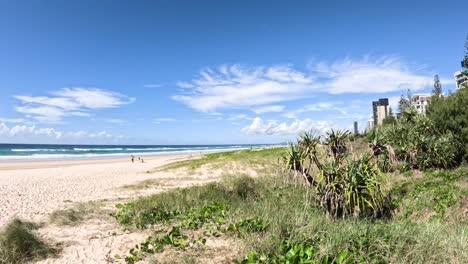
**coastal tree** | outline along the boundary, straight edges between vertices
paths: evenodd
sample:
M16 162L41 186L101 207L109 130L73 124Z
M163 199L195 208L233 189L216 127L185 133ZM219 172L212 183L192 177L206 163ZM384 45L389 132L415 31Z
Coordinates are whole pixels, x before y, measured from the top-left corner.
M391 109L390 107L388 116L383 119L382 123L384 126L396 124L396 119L392 111L392 107Z
M406 112L405 111L405 110L411 107L411 97L412 97L410 89L409 90L408 88L406 97L403 95L402 94L398 103L398 109L400 113Z

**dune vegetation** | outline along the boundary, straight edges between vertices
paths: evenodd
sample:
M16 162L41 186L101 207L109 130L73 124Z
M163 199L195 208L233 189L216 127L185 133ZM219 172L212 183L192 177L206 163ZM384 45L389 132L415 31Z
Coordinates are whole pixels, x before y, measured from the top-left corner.
M210 239L236 240L240 243L227 258L225 262L251 263L460 263L468 261L466 209L467 189L467 166L454 170L448 170L407 173L396 173L386 176L381 185L381 203L386 206L390 214L362 214L336 217L316 199L317 192L303 181L303 177L287 178L282 174L261 176L253 178L243 175L225 175L223 181L206 185L179 189L141 198L129 203L119 205L114 217L126 229L154 229L154 234L133 249L126 256L115 256L130 264L167 251L175 251L179 253L171 256L171 261L195 263L207 258L206 242ZM284 147L253 152L249 150L237 152L244 155L223 154L225 162L234 162L233 157L240 156L245 157L260 155L263 151L280 155L288 152ZM272 166L279 160L272 156ZM155 263L164 262L158 257ZM357 191L358 195L364 196L362 191Z
M305 133L287 147L237 151L205 155L197 159L181 161L156 169L176 172L181 170L194 171L202 167L222 169L234 163L253 168L257 171L254 178L236 173L226 174L223 180L205 185L177 189L138 199L118 206L113 215L119 224L130 230L151 230L153 234L132 249L124 256L114 256L128 264L146 260L156 263L189 263L212 262L213 254L223 254L223 262L246 263L468 263L468 167L466 163L466 137L459 133L457 124L442 125L444 121L419 114L410 107L402 110L401 117L375 129L363 136L351 134L347 131L331 130L325 135ZM210 251L210 240L227 240L233 246L225 252ZM455 115L453 109L435 100L442 106L431 104L430 110L443 115L445 110ZM445 104L467 97L465 92L458 92L443 100ZM467 120L462 117L455 117L460 126Z

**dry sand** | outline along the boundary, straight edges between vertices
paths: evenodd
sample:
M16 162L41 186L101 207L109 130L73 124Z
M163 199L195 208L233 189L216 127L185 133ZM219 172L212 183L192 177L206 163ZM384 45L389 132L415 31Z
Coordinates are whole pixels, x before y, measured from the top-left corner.
M118 188L124 185L156 177L156 175L146 173L146 171L170 162L190 157L186 154L165 156L145 157L145 163L131 163L129 159L88 160L33 162L26 162L0 163L0 227L12 218L16 217L32 221L40 221L54 210L65 208L72 203L103 199L114 199L120 197L124 198L129 195Z
M155 171L147 173L155 168L175 161L198 157L184 154L167 156L145 157L145 163L131 163L129 159L62 161L58 161L19 163L0 163L0 227L15 217L30 221L45 223L38 231L41 237L47 240L51 244L61 245L62 250L59 256L37 261L41 264L62 263L121 263L125 261L114 259L115 254L122 256L128 254L129 249L142 242L148 237L150 231L124 231L107 213L100 217L94 217L82 223L72 226L58 226L49 221L50 214L55 210L72 208L76 203L89 201L104 200L104 210L114 210L116 203L128 201L136 197L160 192L179 187L185 187L202 184L218 180L223 174L240 170L235 166L229 169L223 168L214 169L210 167L203 167L193 171L182 168L168 171ZM215 245L200 253L206 256L200 262L207 263L223 263L237 250L234 242L210 240L206 243ZM172 259L171 254L154 256L168 261ZM249 170L241 170L242 172L255 175L255 171ZM149 179L148 185L143 187L139 185ZM136 188L125 188L125 186L138 184ZM213 255L219 257L207 257Z

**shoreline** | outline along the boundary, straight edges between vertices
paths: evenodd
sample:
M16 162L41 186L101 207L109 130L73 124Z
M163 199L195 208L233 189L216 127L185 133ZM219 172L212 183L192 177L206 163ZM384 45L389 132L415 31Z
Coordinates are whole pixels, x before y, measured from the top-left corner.
M136 157L145 157L145 159L157 157L176 155L196 155L213 153L240 150L249 149L249 147L243 147L239 148L231 148L215 149L193 150L168 151L160 152L146 152L124 153L93 154L50 154L47 158L45 153L43 157L37 156L0 156L0 170L2 164L9 163L23 163L40 162L63 161L88 161L111 160L120 160L128 158L132 155Z
M0 171L22 170L25 169L38 169L57 168L74 166L81 165L106 164L113 163L127 163L132 164L130 159L130 155L127 157L99 157L87 159L75 158L77 159L51 159L17 160L6 160L0 161ZM143 163L136 161L134 163L144 164L149 162L155 160L163 158L173 161L199 156L205 153L174 153L168 154L164 153L166 154L157 155L141 156L144 157L145 162Z

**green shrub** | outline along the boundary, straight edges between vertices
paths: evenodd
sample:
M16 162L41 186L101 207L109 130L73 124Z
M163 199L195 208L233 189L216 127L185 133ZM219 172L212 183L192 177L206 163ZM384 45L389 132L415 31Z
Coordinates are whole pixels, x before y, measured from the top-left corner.
M273 263L303 263L326 264L338 264L345 263L348 253L347 251L342 251L338 253L334 257L326 256L321 257L317 256L318 249L311 245L307 243L299 244L292 243L288 240L284 240L278 248L278 252L273 252L268 255L261 255L254 251L252 251L242 260L235 260L234 263L239 264Z
M403 170L408 167L426 170L432 168L451 168L458 165L461 147L460 142L457 136L450 132L442 133L440 129L427 117L418 113L412 108L408 108L403 112L401 117L397 124L375 129L369 133L370 144L373 156L380 168L384 171L392 171L401 166L396 164L404 164Z
M45 242L36 235L34 231L38 227L33 224L28 222L23 222L20 220L16 219L6 225L0 235L0 263L4 264L11 263L19 263L28 262L33 260L47 257L47 256L55 254L57 250L52 248Z
M235 195L243 199L254 198L257 196L256 185L255 180L248 176L244 175L236 177L235 177L228 180L230 187Z
M450 132L458 138L462 145L460 148L457 159L461 159L463 157L464 162L468 162L468 91L467 87L459 89L454 93L445 97L433 97L427 108L427 116L440 131Z

